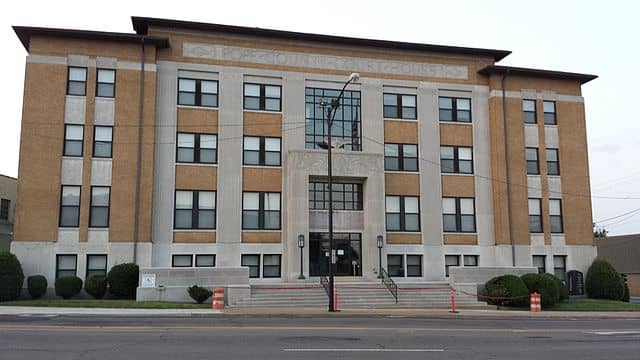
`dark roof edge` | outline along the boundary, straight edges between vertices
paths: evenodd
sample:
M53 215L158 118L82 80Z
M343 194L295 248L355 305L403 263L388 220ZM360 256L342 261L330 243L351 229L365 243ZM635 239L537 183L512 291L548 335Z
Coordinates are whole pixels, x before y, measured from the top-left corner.
M214 31L235 34L255 36L260 36L293 40L302 40L345 45L365 46L406 50L481 56L486 56L498 61L509 55L512 51L502 50L438 45L402 42L359 38L316 34L237 26L207 23L155 18L132 16L132 25L137 34L147 34L149 26L190 29L206 31Z
M555 71L540 69L526 68L506 66L496 65L489 65L479 70L478 73L484 75L510 73L508 74L516 75L538 77L557 79L576 80L583 84L599 77L596 75L577 73Z
M8 178L15 180L17 180L17 177L15 177L3 174L0 174L0 176Z
M20 26L13 26L14 31L27 51L29 51L30 38L33 36L45 36L69 38L108 41L115 41L135 43L141 43L143 37L146 44L154 45L160 48L165 48L169 47L169 40L163 37L145 36L137 34L80 30L55 28L30 27Z

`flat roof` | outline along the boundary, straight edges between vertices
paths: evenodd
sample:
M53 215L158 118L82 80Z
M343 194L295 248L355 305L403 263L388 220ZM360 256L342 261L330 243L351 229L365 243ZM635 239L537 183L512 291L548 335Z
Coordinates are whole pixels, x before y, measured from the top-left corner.
M32 27L18 26L12 26L19 39L28 52L31 36L44 36L70 38L100 41L111 41L133 43L141 43L143 37L144 42L161 48L165 48L169 47L169 39L162 37L149 36L129 33L105 32L55 28Z
M490 57L498 61L509 55L512 51L491 49L462 47L393 41L359 38L317 34L247 27L167 19L131 16L133 27L137 34L144 35L148 34L149 26L180 29L187 29L253 36L258 36L278 39L311 41L332 44L381 48L453 54Z
M488 65L477 72L483 75L498 74L503 74L507 73L512 75L516 75L547 78L554 79L576 80L583 84L597 78L598 76L589 74L555 71L540 69L527 68L495 65Z

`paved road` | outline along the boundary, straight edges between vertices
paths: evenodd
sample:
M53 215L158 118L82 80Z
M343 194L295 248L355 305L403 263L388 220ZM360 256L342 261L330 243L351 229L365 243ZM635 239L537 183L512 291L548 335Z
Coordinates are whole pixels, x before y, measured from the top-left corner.
M145 318L0 316L0 358L4 360L17 359L133 359L140 360L189 359L415 359L533 359L539 360L562 359L640 359L640 319L521 319L454 317L421 318L377 316L228 316L221 315L204 317Z

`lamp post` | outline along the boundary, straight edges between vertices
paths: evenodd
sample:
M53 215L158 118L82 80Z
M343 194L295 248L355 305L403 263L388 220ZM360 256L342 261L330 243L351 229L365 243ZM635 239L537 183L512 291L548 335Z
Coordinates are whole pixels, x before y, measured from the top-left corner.
M327 162L328 170L328 179L329 197L328 208L328 224L330 251L329 278L329 312L335 312L336 310L334 300L334 281L335 267L337 260L335 244L333 237L333 217L332 194L332 142L331 129L335 112L339 105L342 97L347 86L351 83L359 80L359 73L352 73L339 94L337 98L333 99L329 105L324 99L320 99L320 107L327 107L327 152L328 158Z
M383 278L382 271L382 250L384 243L383 237L382 235L378 235L377 238L377 245L379 252L379 261L378 278L381 279Z
M300 274L298 278L299 279L305 279L305 277L303 273L303 256L304 240L304 236L303 234L299 234L298 237L298 246L300 249Z

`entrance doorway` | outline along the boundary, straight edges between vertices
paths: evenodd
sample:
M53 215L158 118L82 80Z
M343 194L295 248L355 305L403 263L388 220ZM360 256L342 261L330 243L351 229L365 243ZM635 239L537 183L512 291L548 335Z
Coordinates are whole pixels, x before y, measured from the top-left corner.
M333 235L335 242L337 259L335 276L362 276L361 241L361 233L334 233ZM330 251L329 233L309 233L310 239L309 249L310 267L310 276L329 276Z

